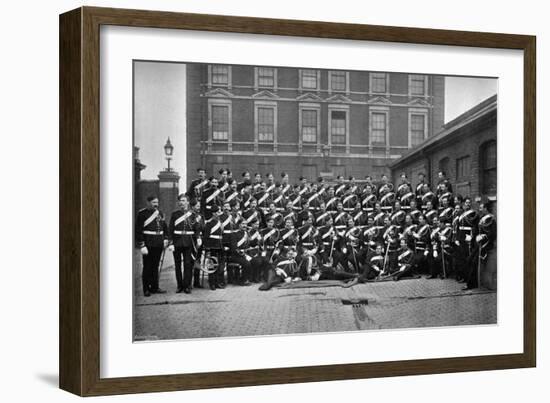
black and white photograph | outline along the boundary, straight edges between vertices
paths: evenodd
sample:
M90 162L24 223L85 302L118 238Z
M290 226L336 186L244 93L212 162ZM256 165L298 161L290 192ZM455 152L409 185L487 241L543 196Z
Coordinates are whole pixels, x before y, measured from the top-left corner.
M421 328L497 325L497 106L498 78L425 74L416 72L337 70L295 66L261 66L174 62L163 60L133 60L133 279L133 342Z

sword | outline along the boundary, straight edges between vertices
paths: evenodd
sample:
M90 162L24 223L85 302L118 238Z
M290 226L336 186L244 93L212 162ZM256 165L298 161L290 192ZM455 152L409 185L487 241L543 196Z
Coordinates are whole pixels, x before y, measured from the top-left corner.
M165 252L166 248L163 248L160 260L160 265L158 270L159 274L159 278L162 271L164 258L165 254Z

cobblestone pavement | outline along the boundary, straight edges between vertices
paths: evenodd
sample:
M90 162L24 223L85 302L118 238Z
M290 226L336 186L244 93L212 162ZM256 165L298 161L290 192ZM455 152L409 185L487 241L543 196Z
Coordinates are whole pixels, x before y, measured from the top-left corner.
M465 292L461 291L462 285L451 279L445 280L410 279L397 282L387 282L359 284L351 288L343 288L330 281L310 287L275 288L266 292L258 291L258 283L248 287L230 286L222 290L210 291L205 280L205 289L193 289L192 294L175 294L175 279L172 260L168 252L161 275L160 287L169 292L145 298L142 294L140 277L141 263L138 258L134 274L135 288L134 331L135 341L172 339L243 336L398 328L407 328L485 324L494 324L497 320L497 300L495 292L477 290Z

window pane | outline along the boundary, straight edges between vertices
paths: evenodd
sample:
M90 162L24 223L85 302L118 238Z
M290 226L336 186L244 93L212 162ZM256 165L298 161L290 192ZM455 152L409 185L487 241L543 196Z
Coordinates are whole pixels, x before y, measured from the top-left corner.
M484 145L482 151L482 162L483 172L482 193L486 195L496 195L497 189L497 151L496 140Z
M273 141L274 137L274 108L258 108L258 135L259 141Z
M258 68L258 85L262 87L274 87L274 69L272 68L266 68L260 67L262 68Z
M410 84L410 93L413 95L425 95L425 76L419 75L411 75Z
M315 70L302 70L302 88L311 89L317 89L317 71Z
M331 139L333 144L345 144L346 140L346 111L331 111Z
M217 65L213 65L212 68L212 84L228 84L228 75L229 77L228 70L228 66Z
M371 73L371 82L372 86L371 90L372 92L383 93L387 92L386 74L384 73Z
M302 142L317 142L317 110L302 110Z
M496 142L491 142L485 146L483 156L483 165L485 169L489 169L496 168L497 164L497 151Z
M217 106L212 106L212 138L215 140L228 140L229 126L229 110L228 106Z
M371 124L372 129L371 132L371 143L376 144L386 144L386 113L372 113L371 116L372 121Z
M464 157L457 160L457 180L462 181L468 180L470 176L470 157L468 156L469 157Z
M336 91L345 91L346 89L346 73L344 72L331 72L331 90Z
M425 115L421 114L411 114L411 144L413 147L419 145L424 141L425 137Z

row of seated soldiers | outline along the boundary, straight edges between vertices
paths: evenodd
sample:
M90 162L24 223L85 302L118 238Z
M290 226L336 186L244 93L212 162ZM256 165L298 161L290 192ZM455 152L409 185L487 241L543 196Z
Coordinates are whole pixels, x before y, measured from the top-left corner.
M239 186L235 181L226 180L227 190L221 191L217 178L211 178L197 195L197 183L192 184L187 194L179 196L179 209L174 211L166 228L157 223L156 230L164 234L164 243L174 254L176 270L177 292L191 292L191 277L195 287L200 287L198 270L193 271L193 266L203 251L209 257L214 257L220 269L209 275L209 285L212 290L225 287L226 282L248 285L252 282L265 282L259 289L268 289L277 282L285 281L331 279L346 280L348 286L358 282L400 278L426 272L430 278L453 275L458 281L467 283L466 288L477 287L476 269L492 248L496 235L495 217L489 213L489 201L481 202L478 210L473 209L471 198L453 197L450 184L444 179L433 193L426 183L419 184L414 193L403 175L395 192L392 184L383 182L378 188L368 183L359 190L350 182L333 186L301 184L281 196L286 203L276 204L284 185L277 184L268 192L267 203L262 200L269 187L262 183L253 194L251 184L246 181ZM143 241L140 232L144 229L138 216L135 236ZM159 284L148 285L144 279L144 290L154 290ZM156 210L150 207L141 211L146 216ZM350 195L359 198L354 204L349 203ZM154 228L144 228L150 238ZM150 262L148 272L156 270ZM227 266L227 279L222 269ZM144 274L147 258L144 254ZM335 196L343 184L344 189Z

